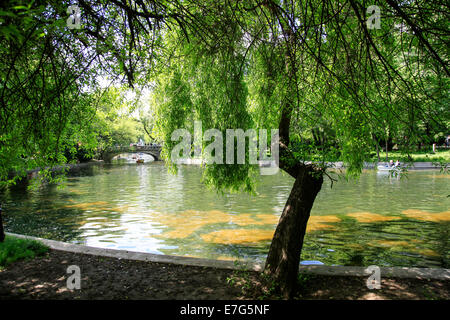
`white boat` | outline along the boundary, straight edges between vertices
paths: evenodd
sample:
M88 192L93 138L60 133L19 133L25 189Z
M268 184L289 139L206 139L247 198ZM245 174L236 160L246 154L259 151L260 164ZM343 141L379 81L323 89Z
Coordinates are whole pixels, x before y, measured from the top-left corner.
M387 171L385 172L394 171L398 172L401 171L401 167L399 166L394 166L382 165L378 165L377 168L378 171Z

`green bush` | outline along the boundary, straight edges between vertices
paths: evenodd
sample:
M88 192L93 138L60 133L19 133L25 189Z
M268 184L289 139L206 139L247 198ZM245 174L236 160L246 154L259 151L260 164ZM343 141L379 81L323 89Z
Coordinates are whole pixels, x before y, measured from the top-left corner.
M9 236L6 237L3 243L0 243L0 269L13 262L20 259L33 258L37 256L41 255L47 252L49 248L37 241L17 238Z

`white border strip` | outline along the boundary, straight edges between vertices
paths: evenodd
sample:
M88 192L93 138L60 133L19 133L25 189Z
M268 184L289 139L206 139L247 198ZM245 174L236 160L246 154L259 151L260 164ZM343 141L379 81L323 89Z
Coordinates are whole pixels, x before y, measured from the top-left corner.
M57 250L76 253L86 254L132 260L147 261L161 263L168 263L193 266L201 266L236 270L237 269L241 269L257 271L263 271L262 266L256 263L236 263L232 261L206 259L189 257L165 255L114 249L106 248L100 248L74 244L52 240L6 232L5 234L15 237L25 239L35 240L40 242L52 249Z

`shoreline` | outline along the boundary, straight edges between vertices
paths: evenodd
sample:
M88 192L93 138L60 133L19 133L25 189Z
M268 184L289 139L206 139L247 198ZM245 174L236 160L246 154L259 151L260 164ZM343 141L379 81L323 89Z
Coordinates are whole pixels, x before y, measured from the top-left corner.
M60 172L66 169L69 171L77 169L94 165L104 164L104 160L96 160L92 159L91 161L85 162L72 164L68 163L63 165L58 165L54 167L38 168L27 170L23 176L19 179L27 178L31 175L32 175L39 172L39 171L44 169L48 169L52 172ZM18 172L11 172L9 173L8 174L8 178L11 179L16 176L18 176Z
M219 300L280 300L280 296L271 291L260 272L243 270L233 270L214 267L196 266L126 259L50 249L46 254L34 258L15 261L0 271L0 300L154 300L190 300L194 301ZM361 276L353 274L347 274L343 276L312 274L300 271L297 290L293 300L450 300L450 280L415 278L400 278L381 273L381 288L370 290L367 286L368 275ZM76 265L80 271L80 287L71 289L68 284L73 272L68 272L69 267Z
M60 172L67 168L68 172L82 168L95 165L111 164L110 162L106 162L103 160L92 159L87 162L80 163L59 165L51 168L43 168L46 169L50 169L51 172ZM425 170L441 170L441 166L436 165L432 162L411 162L407 163L403 163L400 167L408 171ZM389 162L385 162L364 162L363 169L375 170L379 166L387 166ZM334 162L327 162L326 165L332 170L336 169L341 170L345 170L346 168L341 160ZM204 162L200 159L186 159L179 163L179 165L202 165ZM272 165L262 161L259 161L258 166L262 169L277 168ZM27 170L24 176L25 177L32 175L43 169L41 168L34 168L36 169ZM18 175L17 172L11 172L7 175L10 179ZM156 160L150 162L163 162L163 160ZM305 164L310 164L310 161L306 161ZM449 166L449 163L445 164Z
M87 254L97 256L139 261L144 261L179 265L225 269L232 270L262 272L264 269L264 264L241 261L237 263L233 261L198 258L168 255L163 255L148 253L124 250L100 248L69 243L7 232L5 232L6 235L24 239L36 240L47 246L51 249L73 253ZM381 275L388 277L411 279L430 279L450 281L450 269L437 268L397 267L380 267ZM372 274L366 271L367 267L349 266L304 265L299 265L299 272L314 275L341 276L348 276L363 277Z

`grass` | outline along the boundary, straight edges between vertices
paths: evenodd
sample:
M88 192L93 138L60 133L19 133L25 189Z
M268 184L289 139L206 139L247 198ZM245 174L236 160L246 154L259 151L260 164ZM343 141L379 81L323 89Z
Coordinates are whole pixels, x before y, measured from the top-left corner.
M20 239L15 237L10 236L6 236L4 242L0 243L0 270L9 264L20 259L34 258L47 252L49 248L37 241L24 239Z
M409 154L413 162L439 162L450 163L450 149L437 149L435 154L430 151L416 152ZM401 162L406 162L410 161L407 154L403 154L399 151L389 151L388 154L389 160L398 160ZM380 152L380 157L381 161L386 161L386 152ZM376 154L372 158L373 161L377 161Z

